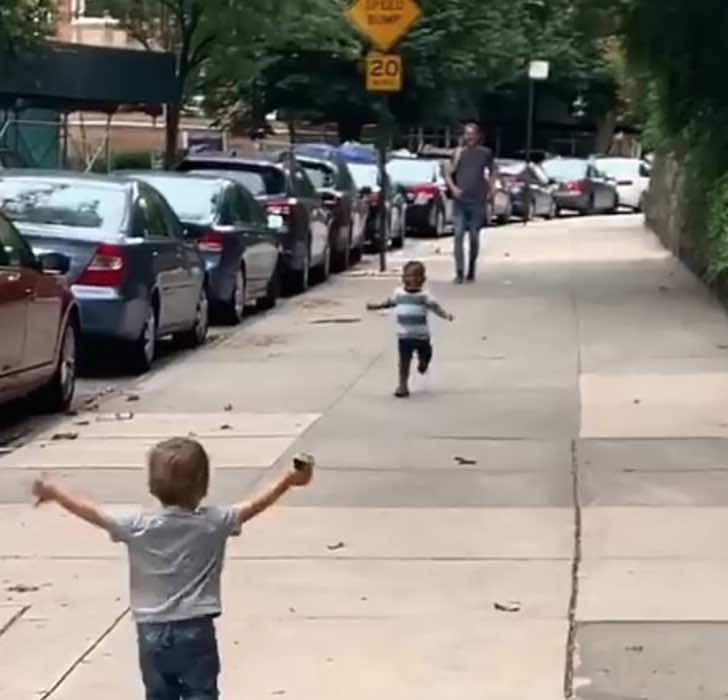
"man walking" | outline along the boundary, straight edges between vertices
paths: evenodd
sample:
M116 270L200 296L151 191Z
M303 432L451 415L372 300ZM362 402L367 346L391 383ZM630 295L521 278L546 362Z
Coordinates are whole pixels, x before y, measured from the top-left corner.
M469 261L466 280L472 282L475 278L480 241L480 229L487 224L486 216L487 204L490 191L490 182L494 176L494 160L492 150L481 145L481 130L477 123L469 122L465 125L463 146L457 149L446 173L446 179L454 199L454 209L456 284L462 284L465 278L464 238L467 231L469 238Z

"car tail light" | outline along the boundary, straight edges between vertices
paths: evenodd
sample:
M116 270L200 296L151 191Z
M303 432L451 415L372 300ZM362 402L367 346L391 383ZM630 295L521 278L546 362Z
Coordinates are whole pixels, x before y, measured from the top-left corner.
M411 188L411 193L414 195L416 204L428 204L431 200L437 196L439 192L438 188L432 185L419 185Z
M295 207L297 203L297 199L289 199L275 200L269 201L266 205L267 213L286 217L291 216L294 212Z
M580 194L584 192L584 183L581 181L570 181L566 183L566 189L570 192L580 193Z
M213 231L208 231L201 236L198 240L198 249L202 252L207 253L218 254L222 253L224 245L224 237L221 233Z
M89 286L110 287L117 287L121 285L126 277L127 269L124 248L120 246L108 244L99 244L91 261L78 279L76 284Z

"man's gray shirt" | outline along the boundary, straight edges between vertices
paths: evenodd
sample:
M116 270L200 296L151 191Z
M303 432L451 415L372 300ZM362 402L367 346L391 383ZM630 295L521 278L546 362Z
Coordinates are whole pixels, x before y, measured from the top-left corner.
M141 514L124 517L105 516L104 524L114 542L124 542L128 548L130 572L130 601L135 622L168 622L220 615L221 611L220 581L227 538L241 533L239 508L204 507L193 512L177 508L167 508L155 514Z
M460 152L460 156L456 163L453 175L455 183L462 191L461 203L471 205L476 204L485 205L488 194L488 184L486 180L486 169L492 171L494 163L491 150L482 146L464 147Z

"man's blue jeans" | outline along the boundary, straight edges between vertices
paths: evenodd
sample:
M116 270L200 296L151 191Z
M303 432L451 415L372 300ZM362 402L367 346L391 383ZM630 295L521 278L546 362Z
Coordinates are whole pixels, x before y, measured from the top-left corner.
M469 239L469 255L468 276L472 278L475 274L480 245L480 230L485 224L485 205L466 203L455 201L454 206L454 246L457 278L463 278L465 271L464 239L467 232Z
M214 624L211 616L183 621L164 623L141 623L137 625L140 666L146 693L146 700L217 700L219 696L217 681L220 667Z

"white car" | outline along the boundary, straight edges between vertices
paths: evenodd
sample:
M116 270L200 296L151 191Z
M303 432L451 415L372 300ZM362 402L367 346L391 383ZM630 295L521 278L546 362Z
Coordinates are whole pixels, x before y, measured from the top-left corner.
M651 168L647 162L636 158L610 157L600 157L595 160L598 170L611 180L613 180L619 196L619 206L631 208L635 212L642 212L646 193L649 187Z

